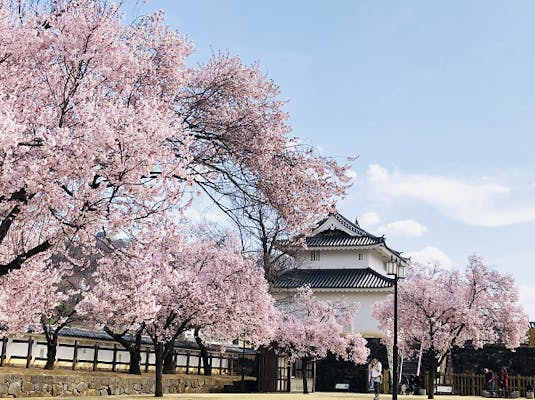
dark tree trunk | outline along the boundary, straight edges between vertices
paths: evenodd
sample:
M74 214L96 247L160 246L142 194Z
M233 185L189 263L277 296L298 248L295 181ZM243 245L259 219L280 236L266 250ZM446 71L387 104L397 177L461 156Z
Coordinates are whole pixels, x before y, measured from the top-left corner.
M163 397L163 374L164 352L165 354L164 348L164 344L160 342L157 342L154 347L155 347L155 361L156 365L155 382L155 397Z
M58 335L54 334L52 335L48 335L47 338L47 360L44 369L49 370L53 370L57 352L57 341Z
M308 359L309 358L305 357L301 359L302 363L302 368L303 390L303 394L307 394L309 393L308 389L307 372Z
M67 323L69 320L69 318L62 324L53 330L42 315L41 320L41 326L45 335L47 343L47 360L44 369L49 370L53 370L56 358L59 333Z
M130 355L129 368L129 374L141 375L141 366L140 368L141 360L141 331L137 331L135 335L135 340L130 346L128 350Z
M126 333L121 334L117 334L107 327L104 327L104 331L107 333L116 341L128 351L130 356L129 369L129 374L141 375L141 369L140 365L141 361L141 335L144 328L142 327L135 333L133 342L125 339Z
M170 342L165 343L165 355L163 365L163 373L166 374L174 374L176 371L176 365L174 357L174 341L170 341Z
M195 340L198 345L200 349L201 356L203 363L204 376L211 376L212 374L212 367L210 362L207 348L199 335L199 330L195 328L194 334Z
M428 399L434 399L435 384L436 376L436 371L438 366L438 362L435 356L430 354L429 359L429 379L427 387L428 395Z

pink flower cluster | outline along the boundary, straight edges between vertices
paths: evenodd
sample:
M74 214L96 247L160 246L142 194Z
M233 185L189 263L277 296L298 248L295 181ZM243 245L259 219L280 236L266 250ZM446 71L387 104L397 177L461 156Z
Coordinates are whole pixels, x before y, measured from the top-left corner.
M444 269L437 266L412 266L406 279L399 283L398 320L400 347L404 353L410 354L420 350L431 352L439 360L449 353L453 346L464 346L468 340L474 347L480 347L485 343L502 343L509 348L518 347L526 338L528 327L528 319L518 302L517 289L511 276L488 268L480 257L470 256L464 274L458 271ZM383 302L375 305L373 315L380 323L381 329L388 334L386 338L391 343L393 331L393 295Z
M275 332L274 345L277 351L288 356L291 361L305 358L309 360L316 360L325 357L330 352L346 360L352 361L357 364L365 363L369 354L369 350L366 346L366 340L358 333L345 332L344 327L350 327L353 317L357 311L357 306L340 303L325 302L317 299L310 288L304 287L289 301L280 306L279 323Z

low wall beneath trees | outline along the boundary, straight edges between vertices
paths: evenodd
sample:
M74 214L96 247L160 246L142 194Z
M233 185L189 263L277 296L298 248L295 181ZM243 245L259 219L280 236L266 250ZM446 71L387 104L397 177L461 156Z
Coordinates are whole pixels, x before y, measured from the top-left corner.
M89 372L85 373L62 371L46 371L31 369L25 369L21 372L14 368L0 368L0 397L26 397L49 396L87 396L131 394L153 394L155 381L153 374L144 374L139 376L122 373ZM164 393L222 392L224 384L231 384L234 377L230 376L215 376L211 377L184 375L164 375L163 381Z
M65 368L80 370L128 371L130 355L126 350L109 338L98 340L87 338L60 336L58 346L55 366ZM5 337L0 340L1 349L0 366L9 366L44 367L47 353L46 341L43 335L26 335L22 337L9 338ZM244 356L243 352L231 351L227 348L226 352L208 351L213 374L228 375L238 375L241 371L240 366L244 357L253 363L255 355L250 352ZM175 346L175 362L177 366L177 372L182 372L200 375L203 371L199 349L193 348L186 348ZM141 368L143 372L154 371L155 357L152 345L144 343L141 347ZM78 330L87 334L94 334L93 332ZM183 344L192 344L183 341Z

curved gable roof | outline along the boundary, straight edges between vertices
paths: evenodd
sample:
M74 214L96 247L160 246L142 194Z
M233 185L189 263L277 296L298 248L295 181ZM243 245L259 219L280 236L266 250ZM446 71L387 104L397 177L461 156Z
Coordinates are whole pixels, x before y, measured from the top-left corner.
M404 262L408 260L401 255L401 253L387 246L385 240L384 236L376 236L361 228L356 220L354 224L336 211L329 214L329 216L318 223L311 236L306 237L306 244L308 248L320 248L361 247L378 246L380 251L384 252L387 257L394 256Z
M351 246L349 247L358 246L370 246L382 243L385 239L380 238L364 236L349 236L345 235L343 236L314 236L306 238L306 243L307 247L344 247Z
M360 268L358 269L297 269L286 272L282 274L275 280L274 287L281 289L296 289L306 285L313 289L384 289L393 287L394 280L382 275L370 268Z
M365 236L369 237L378 238L361 228L357 222L354 223L350 221L337 212L332 212L324 219L317 224L317 228L313 231L312 236L314 236L322 232L330 230L339 230L345 232L351 236Z

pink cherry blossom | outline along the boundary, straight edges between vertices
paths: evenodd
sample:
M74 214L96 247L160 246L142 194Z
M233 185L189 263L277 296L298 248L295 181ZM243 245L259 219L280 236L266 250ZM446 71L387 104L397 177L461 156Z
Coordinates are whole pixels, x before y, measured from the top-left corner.
M437 367L449 353L453 346L464 347L468 340L476 349L486 343L502 343L508 348L515 349L525 340L528 328L528 319L518 302L517 289L511 276L489 269L480 257L470 256L464 274L436 267L415 265L410 268L406 279L400 282L398 298L398 325L400 348L406 355L412 355L422 349ZM393 340L393 298L391 294L386 300L374 306L373 314L379 322L388 342ZM437 370L431 366L431 373ZM430 390L430 396L435 392Z
M199 68L185 68L193 44L163 24L163 13L142 17L130 25L124 24L119 6L110 1L78 1L62 0L40 5L36 2L0 0L0 123L2 146L0 169L0 275L19 268L30 258L54 246L92 241L96 231L104 230L110 234L133 229L145 219L172 207L180 212L189 206L195 184L222 207L228 198L239 192L249 204L268 204L281 216L289 228L309 227L319 215L324 215L348 186L347 167L321 156L292 137L277 86L260 72L259 65L245 66L239 58L220 53Z
M2 0L0 6L0 124L2 145L0 171L0 274L19 268L31 257L54 246L77 241L92 241L96 231L103 229L112 232L130 228L141 220L182 199L184 180L188 180L187 173L189 138L172 106L176 94L186 82L185 58L191 51L191 44L164 26L161 14L141 19L131 26L125 25L116 6L106 1L56 1L47 6L21 2L24 15L11 2ZM181 137L181 144L168 145L170 136ZM176 157L178 151L184 153L185 157Z
M326 357L328 351L346 360L352 361L356 364L366 363L369 351L366 347L366 340L358 333L344 333L344 327L350 327L352 319L357 311L357 306L345 304L341 302L334 303L321 301L316 298L310 288L305 287L300 289L290 301L283 302L280 306L279 322L275 333L273 345L278 352L286 355L291 363L300 358L305 369L308 362ZM304 393L307 393L307 387L304 379Z
M134 333L141 326L154 343L157 357L157 378L161 388L161 374L164 360L178 336L188 329L200 329L205 338L225 343L244 335L255 343L266 343L271 337L274 318L273 303L262 271L256 268L253 263L244 259L234 242L219 243L197 240L179 235L175 227L168 226L161 230L145 231L135 237L129 245L100 260L94 278L95 284L79 306L79 311L95 320L99 326L105 326L117 332L129 331Z

